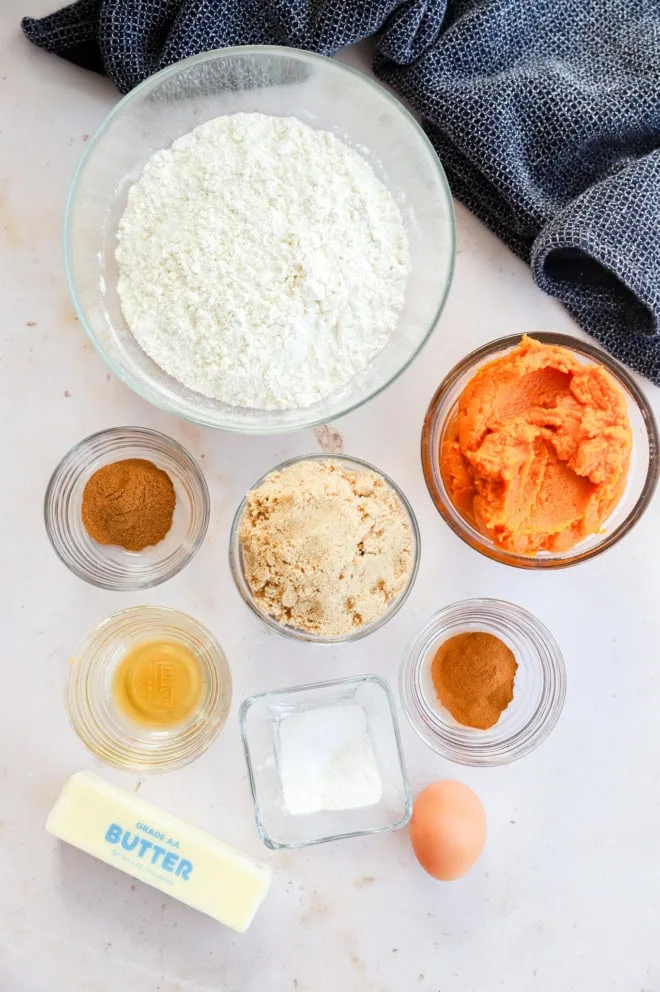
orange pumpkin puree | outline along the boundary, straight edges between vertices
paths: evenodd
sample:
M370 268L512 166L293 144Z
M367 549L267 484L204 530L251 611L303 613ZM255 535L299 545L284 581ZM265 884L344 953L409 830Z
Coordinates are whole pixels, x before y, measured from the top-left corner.
M583 365L567 348L540 343L525 335L513 351L484 365L469 382L460 396L457 413L447 428L441 451L441 470L446 487L457 510L501 548L514 553L532 555L540 551L567 551L587 536L598 532L624 492L632 448L632 433L627 413L625 393L605 368L597 364Z

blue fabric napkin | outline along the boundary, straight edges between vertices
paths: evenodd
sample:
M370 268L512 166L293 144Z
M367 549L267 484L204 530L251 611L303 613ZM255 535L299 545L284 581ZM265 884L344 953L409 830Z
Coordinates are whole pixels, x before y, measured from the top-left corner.
M414 104L445 167L454 194L531 265L535 280L545 292L560 299L579 323L618 358L660 385L660 0L83 0L41 19L23 18L22 29L35 44L85 67L107 74L124 93L156 70L203 50L253 43L287 45L329 55L364 38L375 36L374 72Z

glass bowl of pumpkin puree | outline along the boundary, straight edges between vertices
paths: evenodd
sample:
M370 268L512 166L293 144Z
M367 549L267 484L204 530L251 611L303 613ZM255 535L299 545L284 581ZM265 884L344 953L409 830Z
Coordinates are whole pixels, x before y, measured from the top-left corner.
M433 503L453 531L472 548L501 563L528 569L566 567L594 557L617 543L636 524L652 498L659 475L658 431L650 405L632 375L612 357L594 345L561 333L540 332L497 339L471 353L449 373L434 394L423 424L421 450L424 475Z

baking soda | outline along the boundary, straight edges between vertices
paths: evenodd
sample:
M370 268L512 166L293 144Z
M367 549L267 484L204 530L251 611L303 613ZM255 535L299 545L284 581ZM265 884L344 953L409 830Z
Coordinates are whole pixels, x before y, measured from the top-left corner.
M302 814L362 808L379 802L383 795L382 783L363 708L355 703L307 710L284 718L279 725L279 761L285 807L290 814Z

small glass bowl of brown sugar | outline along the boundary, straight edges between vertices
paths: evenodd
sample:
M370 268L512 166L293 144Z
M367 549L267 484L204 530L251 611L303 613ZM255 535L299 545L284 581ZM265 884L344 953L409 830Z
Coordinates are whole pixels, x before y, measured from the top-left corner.
M314 453L289 460L275 467L255 483L237 509L232 526L229 551L230 567L240 596L268 627L289 638L321 644L334 644L366 637L391 619L407 600L418 573L420 552L419 530L414 512L406 496L393 480L367 462L349 456Z
M66 454L53 473L46 492L44 508L46 530L56 554L73 573L93 585L110 590L131 591L153 587L173 577L193 558L204 540L210 518L210 499L205 478L192 456L175 440L157 431L139 427L117 427L94 434L81 441Z
M492 766L511 762L531 752L546 738L558 721L565 700L566 676L562 654L552 635L538 619L519 606L495 599L475 599L455 603L436 613L414 638L407 651L401 667L400 688L404 710L415 731L431 749L456 763L475 766Z

